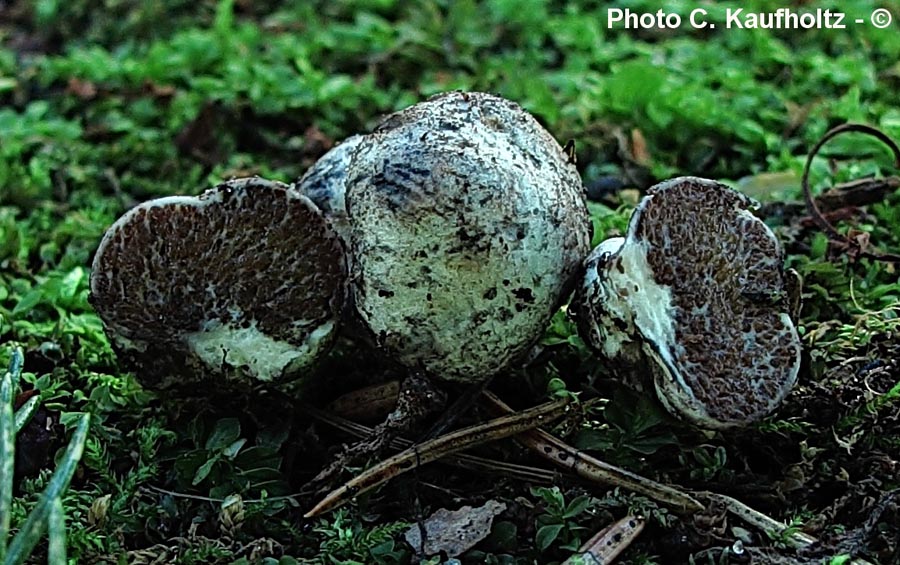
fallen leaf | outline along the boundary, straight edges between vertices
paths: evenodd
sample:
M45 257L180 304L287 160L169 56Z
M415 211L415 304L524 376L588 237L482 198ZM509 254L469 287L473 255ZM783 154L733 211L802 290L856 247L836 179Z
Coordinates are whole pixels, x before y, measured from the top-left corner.
M631 133L631 147L634 160L641 165L647 167L651 164L651 157L649 151L648 144L641 130L634 128Z
M769 172L744 177L737 181L736 188L746 195L761 202L782 201L794 195L799 184L799 176L792 172Z
M426 538L423 542L419 524L413 525L405 534L406 541L421 554L434 555L444 551L450 557L456 557L467 551L490 534L493 519L507 509L506 504L490 500L480 507L465 506L455 511L444 509L436 510L422 525Z
M144 81L142 88L143 92L155 98L168 99L174 96L176 92L175 87L170 85L159 85L148 79Z
M83 100L90 100L96 97L98 93L98 90L95 84L91 82L73 77L69 79L67 86L67 92L74 95Z

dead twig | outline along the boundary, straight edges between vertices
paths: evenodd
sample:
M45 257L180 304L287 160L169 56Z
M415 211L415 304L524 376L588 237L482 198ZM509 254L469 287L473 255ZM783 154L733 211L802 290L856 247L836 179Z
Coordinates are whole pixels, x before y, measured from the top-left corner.
M878 261L887 262L900 262L900 255L889 253L875 253L865 249L866 241L852 238L839 233L823 214L812 195L809 183L809 176L813 160L825 143L839 135L851 132L863 133L874 137L888 146L892 151L896 161L896 166L900 169L900 147L889 137L883 132L873 127L860 124L843 124L828 131L816 144L809 153L805 166L801 182L805 202L810 215L822 231L826 233L832 241L844 248L852 258L864 257Z
M644 530L645 522L644 518L633 516L627 516L601 530L579 548L578 552L566 560L562 565L604 565L611 564L640 534Z
M369 438L344 447L343 451L315 477L306 486L313 492L326 492L334 484L338 484L339 478L347 467L359 465L371 457L382 455L392 439L411 430L413 426L422 421L431 414L440 412L446 402L446 393L434 386L432 381L419 372L412 372L401 382L394 408L380 424L376 426Z
M729 496L707 492L693 493L664 485L590 457L541 430L531 430L516 437L536 453L582 476L610 486L619 486L646 496L683 514L693 514L706 510L707 506L697 499L719 503L732 515L765 532L773 532L783 538L784 543L796 549L804 549L817 542L816 538L790 528L781 522L754 509ZM495 410L513 412L500 399L486 391L484 396ZM851 563L855 565L872 565L863 559L854 559Z
M561 440L542 430L535 429L519 435L515 438L538 455L591 481L620 487L641 494L659 502L681 513L692 513L702 511L705 506L685 492L669 486L661 484L626 470L614 466L594 458L570 446ZM514 413L512 409L492 393L486 391L483 397L495 413L502 414Z
M551 484L559 478L559 472L534 467L505 462L476 456L464 453L457 453L441 459L441 463L446 463L460 468L482 473L504 474L522 480L545 484ZM353 422L334 414L306 405L303 412L319 421L358 438L372 437L373 429L367 426ZM391 440L390 448L401 451L412 446L414 442L398 437Z
M820 209L826 212L834 211L843 208L864 206L883 201L885 197L900 188L900 178L892 176L885 178L864 178L842 183L816 197L815 202Z
M558 401L541 405L515 414L494 419L485 423L461 429L414 446L401 453L387 459L360 474L329 494L305 514L304 518L310 518L344 504L354 497L378 486L403 473L440 458L481 444L511 436L542 425L563 415L568 407L568 401Z

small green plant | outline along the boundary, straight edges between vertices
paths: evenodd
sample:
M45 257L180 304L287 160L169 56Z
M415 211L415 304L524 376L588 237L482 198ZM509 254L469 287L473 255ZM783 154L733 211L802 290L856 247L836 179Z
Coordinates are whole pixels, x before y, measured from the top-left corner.
M13 488L13 478L15 454L15 436L27 423L38 403L25 404L15 413L13 407L14 392L17 387L22 370L23 360L21 349L16 348L12 354L10 364L0 383L0 557L4 565L16 565L25 561L31 554L47 528L49 538L48 561L53 565L64 565L66 561L66 538L65 517L61 497L66 490L83 451L89 425L89 414L81 414L73 436L60 462L36 504L20 527L19 531L8 545Z
M767 530L766 534L772 542L774 546L780 548L789 547L788 541L790 537L794 535L800 531L803 525L803 520L798 517L794 517L789 521L784 529L780 531L775 531Z
M409 524L404 522L394 522L372 526L364 524L350 515L345 508L334 513L332 521L322 519L314 531L323 538L320 544L321 553L327 556L329 565L354 565L359 564L390 565L402 563L409 552L396 544L395 539L399 533L409 528Z
M280 469L282 462L278 450L287 436L287 429L264 430L257 434L255 446L243 428L238 418L228 417L208 422L200 418L191 422L190 429L192 443L178 448L175 466L182 488L204 488L212 498L223 498L235 493L250 498L285 495L289 490Z
M638 465L645 456L654 454L660 449L678 444L677 438L667 425L668 417L656 403L647 395L640 395L624 388L616 389L611 400L605 405L602 413L607 425L589 424L579 431L574 440L575 446L580 449L597 451L620 462Z
M711 481L717 478L721 478L720 475L729 474L726 469L727 459L727 453L724 447L720 446L701 445L690 451L694 461L690 462L686 454L679 454L679 461L691 469L690 474L691 479L703 481Z
M539 497L544 503L544 512L536 518L537 532L535 538L535 544L538 550L542 552L546 550L555 543L559 544L560 549L575 551L581 546L582 542L581 534L586 528L577 524L575 519L590 509L597 501L588 495L577 496L567 504L563 495L558 487L536 487L531 489L532 495Z
M556 400L561 399L565 399L571 402L577 402L579 393L568 390L565 381L557 377L552 377L547 385L547 396Z
M672 527L679 519L666 508L646 497L624 491L617 488L607 492L602 498L597 499L597 504L600 508L624 510L627 515L642 516L664 528Z

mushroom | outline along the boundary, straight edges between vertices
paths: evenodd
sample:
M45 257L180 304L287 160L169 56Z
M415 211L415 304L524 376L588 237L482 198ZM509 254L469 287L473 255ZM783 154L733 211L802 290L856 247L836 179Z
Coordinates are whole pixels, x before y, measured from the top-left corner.
M331 221L334 228L345 241L349 241L349 222L346 211L345 200L347 171L354 151L363 139L363 135L355 135L346 139L323 155L304 175L293 184L292 188L307 197L320 208L326 217Z
M669 412L703 428L717 429L749 424L770 413L784 398L795 383L800 365L801 345L790 315L792 280L783 268L783 253L773 232L747 209L755 204L751 199L716 181L683 176L652 187L634 212L625 237L606 240L595 249L585 262L585 275L571 308L584 340L605 357L627 368L638 368L649 359L655 393Z
M352 259L351 294L357 315L378 346L406 368L448 381L479 382L497 373L521 356L541 335L553 313L567 296L582 260L589 250L591 227L578 171L554 138L517 104L489 94L455 92L439 95L388 117L373 133L358 140L349 165L346 184Z
M134 368L145 385L165 389L207 378L246 384L277 382L306 370L326 351L336 333L346 293L347 263L342 243L316 206L307 198L288 190L286 185L257 178L228 181L196 197L167 197L139 204L113 223L100 243L93 264L90 299L124 365Z

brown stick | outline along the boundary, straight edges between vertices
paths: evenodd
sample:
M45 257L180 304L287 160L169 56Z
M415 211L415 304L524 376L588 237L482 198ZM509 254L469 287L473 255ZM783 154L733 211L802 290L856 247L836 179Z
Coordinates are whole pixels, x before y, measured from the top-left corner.
M310 518L333 509L347 502L354 497L370 490L405 472L450 454L492 441L518 434L551 421L563 415L568 405L568 401L558 401L541 405L515 414L494 419L482 424L461 429L417 445L387 459L360 474L329 494L305 514L304 518Z
M570 446L561 440L542 430L535 429L521 434L515 438L540 456L581 476L592 481L621 487L646 496L664 504L681 513L692 513L704 510L704 505L684 492L598 460ZM483 396L496 414L504 414L513 413L512 409L492 393L486 391Z
M457 453L441 459L440 462L476 472L508 475L517 479L550 485L560 478L560 472L535 467L505 462L463 453ZM303 409L304 413L321 422L361 439L371 437L373 429L369 427L346 419L338 415L318 409L309 405L304 405ZM413 442L403 438L397 437L390 442L390 446L397 451L402 451L412 446Z
M801 184L807 208L812 218L825 233L833 240L839 242L849 250L853 250L854 255L885 262L900 262L900 255L888 253L874 253L864 250L858 243L839 233L823 215L812 195L809 183L809 175L813 160L825 143L839 135L851 132L863 133L874 137L888 146L892 151L898 167L900 167L900 149L894 141L883 132L873 127L860 124L843 124L828 131L816 144L809 153L801 180Z
M566 560L562 565L588 565L611 564L640 534L643 530L645 525L645 519L634 516L627 516L601 530L579 548L578 552Z
M803 549L817 542L816 538L802 532L792 531L784 524L728 496L709 492L691 493L664 485L590 457L541 430L531 430L517 438L536 453L561 466L575 471L580 476L611 486L619 486L647 496L651 499L666 505L681 513L691 514L705 510L706 506L690 495L720 502L729 513L764 531L772 531L785 534L785 543L796 549ZM489 392L485 392L484 396L496 411L512 412L511 408ZM854 565L872 565L865 560L856 558L850 562Z

